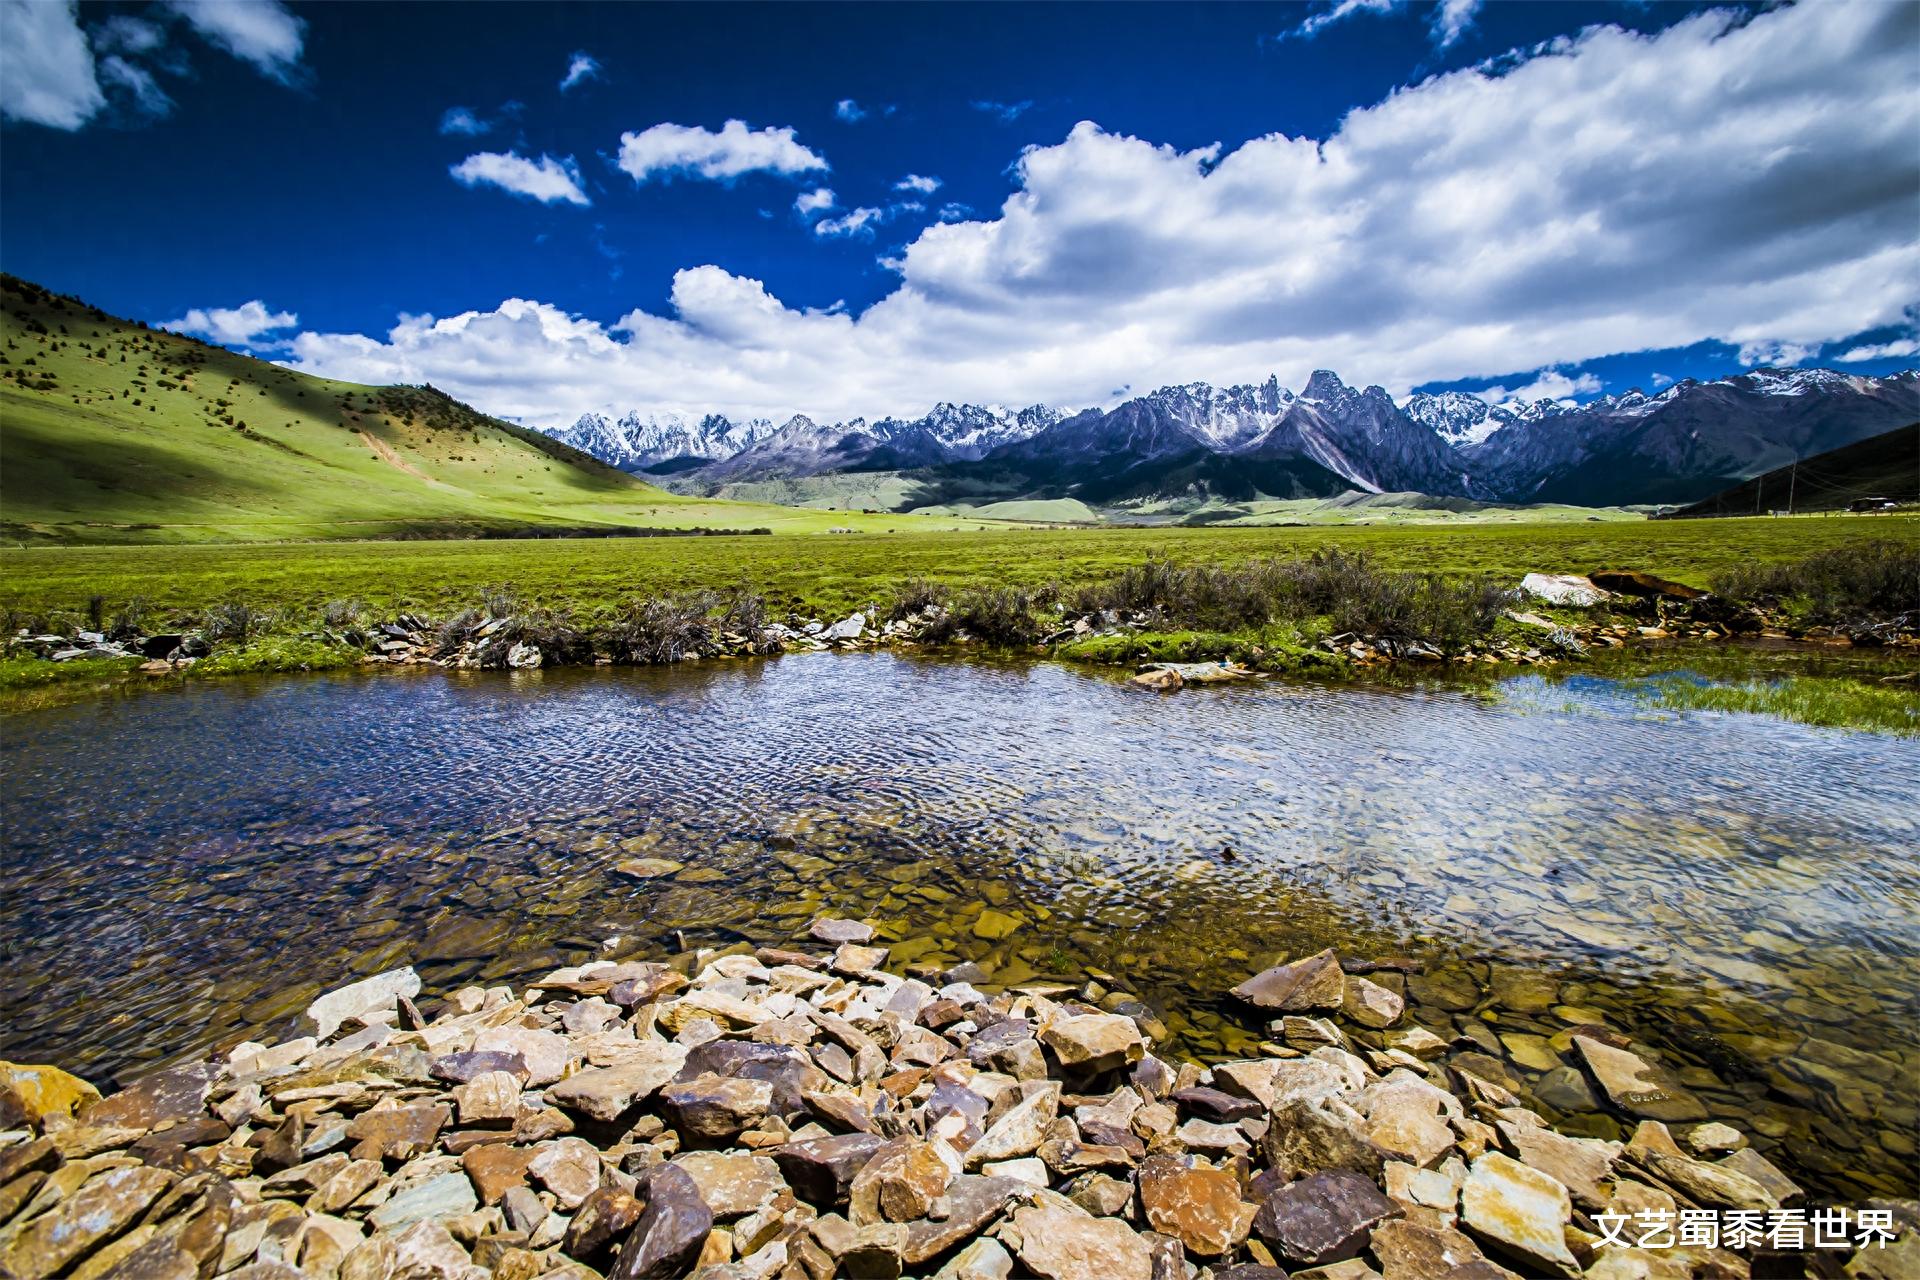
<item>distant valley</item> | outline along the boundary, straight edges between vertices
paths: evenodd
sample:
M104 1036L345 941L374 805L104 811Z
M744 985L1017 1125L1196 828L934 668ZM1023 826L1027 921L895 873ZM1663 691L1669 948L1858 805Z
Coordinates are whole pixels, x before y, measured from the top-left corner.
M889 511L936 509L1039 519L1108 518L1198 522L1234 521L1346 495L1424 495L1461 504L1557 504L1592 507L1689 503L1781 465L1920 421L1920 370L1872 379L1829 369L1766 369L1708 382L1684 380L1650 397L1638 390L1581 403L1551 400L1494 405L1464 393L1417 394L1397 403L1379 386L1356 390L1331 371L1318 371L1298 394L1276 381L1220 388L1203 383L1166 387L1103 411L940 404L924 416L821 423L799 414L782 421L630 414L616 419L593 413L551 434L572 447L684 493Z

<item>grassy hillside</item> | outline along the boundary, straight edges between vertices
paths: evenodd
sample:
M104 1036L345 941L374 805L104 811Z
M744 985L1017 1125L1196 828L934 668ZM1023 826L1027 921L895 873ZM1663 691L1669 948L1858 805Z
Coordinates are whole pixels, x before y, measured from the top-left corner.
M1914 424L1811 457L1756 477L1713 496L1670 513L1674 517L1745 515L1788 508L1789 501L1796 512L1845 510L1853 500L1869 497L1886 497L1901 503L1920 503L1920 424Z
M706 500L673 495L536 433L487 417L430 388L373 388L315 378L184 337L147 328L6 275L0 288L0 536L13 543L149 543L466 535L535 529L703 528L817 531L832 527L900 528L903 518L801 512L769 505Z

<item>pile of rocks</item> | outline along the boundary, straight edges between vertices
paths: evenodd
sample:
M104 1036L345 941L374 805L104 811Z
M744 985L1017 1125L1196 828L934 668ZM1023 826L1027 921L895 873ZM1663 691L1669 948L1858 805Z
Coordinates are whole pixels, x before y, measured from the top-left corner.
M411 968L332 990L307 1008L303 1036L161 1071L108 1098L55 1068L9 1068L0 1173L0 1273L25 1280L596 1280L822 1280L835 1276L1120 1280L1576 1277L1748 1276L1745 1257L1704 1245L1655 1251L1602 1243L1595 1215L1704 1206L1767 1210L1797 1198L1799 1189L1725 1125L1698 1125L1682 1139L1650 1120L1626 1144L1559 1135L1496 1083L1441 1064L1446 1041L1404 1021L1401 996L1325 952L1254 975L1233 994L1271 1024L1262 1057L1203 1066L1156 1057L1140 1017L1053 986L982 993L972 972L893 975L867 924L820 918L810 931L832 954L763 949L559 969L526 990L462 988L425 1017ZM1580 1045L1600 1089L1640 1105L1661 1095L1661 1072L1598 1029ZM1862 1250L1848 1275L1915 1275L1920 1214L1901 1204L1898 1243Z
M80 629L70 635L34 634L22 629L9 642L9 649L25 652L57 663L86 658L112 658L143 657L162 664L188 665L211 651L211 645L201 635L176 633L110 636L102 632Z

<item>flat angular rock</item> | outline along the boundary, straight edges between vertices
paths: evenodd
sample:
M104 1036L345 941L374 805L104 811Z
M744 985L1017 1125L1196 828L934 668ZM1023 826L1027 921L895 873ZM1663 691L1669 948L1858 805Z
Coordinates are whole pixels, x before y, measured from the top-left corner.
M703 1200L717 1219L733 1218L754 1212L789 1187L775 1161L765 1156L714 1152L693 1152L678 1156L672 1161L692 1178Z
M31 1065L0 1061L0 1128L31 1128L38 1131L49 1116L69 1117L100 1100L101 1095L91 1084L54 1066Z
M1372 1232L1369 1249L1379 1263L1384 1280L1523 1280L1517 1274L1488 1260L1473 1240L1458 1231L1421 1225L1401 1220L1388 1220L1377 1225Z
M1012 1222L1019 1239L1017 1250L1020 1262L1044 1280L1153 1280L1152 1254L1147 1242L1125 1223L1113 1218L1095 1218L1073 1209L1036 1205L1016 1209Z
M1001 1243L993 1238L979 1238L959 1252L948 1264L935 1274L934 1280L1008 1280L1013 1274L1014 1260Z
M1275 1109L1261 1143L1269 1164L1284 1178L1293 1179L1321 1171L1343 1169L1377 1180L1385 1161L1383 1153L1366 1138L1366 1118L1336 1098L1293 1101Z
M1613 1194L1612 1172L1624 1149L1618 1142L1569 1137L1539 1126L1500 1121L1496 1127L1521 1162L1545 1173L1567 1187L1575 1202L1588 1211L1605 1209Z
M408 1160L431 1148L440 1132L451 1118L451 1108L444 1104L419 1103L405 1106L367 1110L355 1118L348 1127L347 1136L356 1142L351 1154L358 1159Z
M1229 1123L1264 1116L1267 1109L1265 1105L1253 1099L1226 1093L1220 1090L1204 1086L1194 1086L1189 1088L1176 1090L1169 1096L1172 1102L1202 1119L1216 1123Z
M1605 1044L1587 1036L1575 1035L1573 1044L1613 1105L1632 1114L1668 1123L1706 1119L1708 1113L1704 1105L1667 1073L1632 1052Z
M884 964L889 953L889 948L864 946L846 942L838 948L828 964L832 972L849 976L861 976L877 971Z
M1233 996L1260 1009L1288 1012L1341 1009L1345 999L1346 979L1335 952L1330 948L1299 960L1263 971L1232 989Z
M862 922L849 919L829 917L818 917L809 925L809 934L814 940L835 945L848 944L866 944L872 940L875 932L873 927Z
M668 1042L649 1041L640 1043L630 1054L623 1054L617 1065L585 1068L547 1088L544 1096L557 1105L602 1121L614 1121L636 1103L653 1095L677 1076L684 1066L688 1051L682 1046Z
M1764 1184L1733 1167L1647 1150L1636 1157L1660 1179L1703 1206L1768 1212L1781 1206Z
M1144 1057L1146 1045L1138 1027L1131 1018L1114 1014L1089 1014L1054 1018L1039 1036L1063 1067L1076 1071L1095 1072L1129 1066Z
M1748 1146L1715 1163L1721 1167L1750 1177L1781 1205L1791 1204L1803 1195L1803 1190L1766 1158Z
M1349 1171L1335 1170L1313 1174L1274 1190L1261 1205L1253 1221L1253 1231L1272 1248L1277 1256L1307 1266L1318 1266L1351 1258L1365 1248L1374 1226L1400 1211L1369 1179Z
M486 1127L510 1127L518 1115L521 1093L520 1082L513 1074L503 1071L482 1073L468 1083L458 1086L452 1091L460 1123L467 1126Z
M905 1222L926 1216L951 1181L954 1170L930 1142L904 1137L887 1142L863 1167L850 1184L848 1218L856 1227L882 1221Z
M1474 1160L1462 1190L1461 1221L1472 1234L1542 1269L1542 1275L1576 1274L1579 1268L1565 1241L1564 1230L1571 1219L1571 1199L1565 1186L1549 1176L1492 1151Z
M1203 1258L1221 1255L1234 1245L1244 1232L1245 1210L1237 1178L1227 1170L1198 1165L1192 1158L1158 1155L1147 1159L1136 1175L1139 1202L1148 1227L1179 1240L1188 1251Z
M567 1137L538 1145L528 1164L528 1175L554 1194L562 1209L573 1210L598 1188L602 1178L602 1167L598 1151L583 1139Z
M985 1230L1024 1189L1026 1185L1015 1179L961 1175L950 1182L937 1205L936 1212L944 1212L943 1218L928 1217L909 1223L901 1257L905 1263L916 1266L945 1252L961 1242Z
M633 1197L645 1206L608 1274L609 1280L678 1280L693 1267L713 1226L713 1216L689 1173L673 1164L659 1164L642 1171L637 1177Z
M151 1129L196 1118L204 1114L212 1084L219 1074L219 1067L213 1063L190 1063L156 1072L88 1107L81 1114L86 1125L104 1128Z
M518 1053L526 1063L528 1073L525 1083L533 1087L548 1085L560 1080L576 1059L575 1050L567 1038L557 1033L515 1026L485 1028L475 1036L474 1050Z
M800 1141L775 1148L769 1153L799 1197L818 1207L827 1208L846 1203L852 1182L859 1171L886 1142L873 1134L855 1133Z
M462 1154L462 1165L473 1184L480 1203L485 1206L499 1203L512 1188L525 1186L528 1166L535 1153L532 1149L497 1142L474 1146Z
M1398 1021L1404 1011L1405 1000L1400 995L1363 977L1350 975L1346 977L1343 1010L1348 1017L1364 1026L1379 1029L1389 1027Z
M690 1080L705 1073L768 1082L774 1086L772 1105L776 1113L788 1117L807 1109L806 1094L828 1087L828 1080L806 1052L794 1046L727 1039L713 1041L690 1050L676 1079Z
M454 1084L464 1084L484 1074L499 1072L510 1074L520 1084L528 1083L530 1072L524 1057L516 1052L493 1050L481 1052L468 1051L438 1056L430 1059L429 1072L434 1079Z
M707 1073L690 1080L671 1083L660 1091L671 1122L684 1138L710 1142L730 1139L772 1114L774 1086L768 1081L728 1077Z
M1057 1114L1061 1090L1058 1083L1049 1082L1010 1109L989 1127L981 1139L970 1147L965 1154L966 1167L974 1168L987 1161L1001 1161L1033 1153L1045 1138L1049 1127Z
M149 1166L129 1166L99 1174L13 1235L0 1250L0 1274L30 1278L54 1275L117 1237L175 1181L172 1175Z
M396 1010L398 999L418 996L422 981L410 966L385 972L325 993L307 1006L303 1016L306 1031L323 1041L331 1037L344 1022L378 1012Z
M445 1219L473 1211L478 1205L473 1185L464 1172L450 1172L430 1179L396 1195L371 1213L368 1219L377 1228L392 1229L431 1219Z

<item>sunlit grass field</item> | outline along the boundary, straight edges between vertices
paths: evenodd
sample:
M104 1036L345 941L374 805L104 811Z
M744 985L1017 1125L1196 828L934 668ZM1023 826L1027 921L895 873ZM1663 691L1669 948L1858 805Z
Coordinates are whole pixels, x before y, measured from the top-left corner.
M195 609L230 599L272 609L317 610L330 600L355 599L377 609L443 612L472 603L483 586L509 583L523 599L591 614L635 597L701 587L751 586L767 595L772 606L823 614L886 599L895 584L917 576L957 584L1026 585L1085 582L1158 555L1180 562L1227 563L1303 555L1325 546L1367 551L1389 568L1518 579L1527 571L1586 572L1602 568L1638 568L1704 587L1717 570L1748 562L1787 560L1876 538L1920 542L1920 516L1824 517L1425 527L995 529L980 531L453 542L353 542L145 547L9 548L0 552L0 606L27 615L80 610L96 594L111 608L136 596L167 609Z

